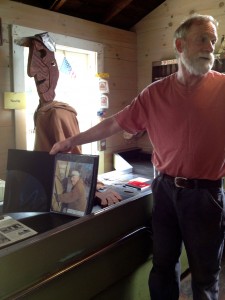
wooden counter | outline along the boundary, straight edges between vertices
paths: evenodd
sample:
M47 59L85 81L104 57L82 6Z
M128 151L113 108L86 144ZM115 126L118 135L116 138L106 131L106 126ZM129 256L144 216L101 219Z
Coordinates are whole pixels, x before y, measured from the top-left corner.
M11 214L18 219L40 233L36 236L7 247L0 250L0 262L1 266L0 273L0 299L42 299L90 299L113 284L117 282L132 272L147 260L151 253L151 234L150 229L152 204L150 191L123 201L109 208L98 210L89 215L76 219L72 217L49 213L25 213Z

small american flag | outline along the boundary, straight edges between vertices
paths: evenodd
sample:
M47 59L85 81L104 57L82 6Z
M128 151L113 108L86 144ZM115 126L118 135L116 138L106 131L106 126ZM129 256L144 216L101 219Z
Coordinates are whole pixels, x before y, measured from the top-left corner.
M66 57L64 57L63 61L60 68L60 72L65 73L63 74L69 75L73 78L76 78L76 75L72 67L68 61Z

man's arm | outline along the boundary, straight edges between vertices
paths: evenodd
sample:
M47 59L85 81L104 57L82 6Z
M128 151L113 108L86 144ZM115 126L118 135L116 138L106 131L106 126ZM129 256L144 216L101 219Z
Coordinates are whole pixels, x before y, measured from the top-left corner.
M59 152L70 152L75 146L101 140L112 135L122 131L122 129L117 122L114 116L113 116L104 120L93 127L77 135L56 143L55 143L50 152L50 154L55 154Z

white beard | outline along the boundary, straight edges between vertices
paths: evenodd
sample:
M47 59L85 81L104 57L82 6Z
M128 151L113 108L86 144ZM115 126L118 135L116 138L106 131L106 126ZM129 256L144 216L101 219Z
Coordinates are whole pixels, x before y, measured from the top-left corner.
M211 53L200 53L194 57L192 57L188 58L186 49L184 49L183 55L180 56L181 60L181 61L189 73L195 75L203 75L205 74L212 69L214 62L215 59L213 54ZM201 58L204 57L208 59Z

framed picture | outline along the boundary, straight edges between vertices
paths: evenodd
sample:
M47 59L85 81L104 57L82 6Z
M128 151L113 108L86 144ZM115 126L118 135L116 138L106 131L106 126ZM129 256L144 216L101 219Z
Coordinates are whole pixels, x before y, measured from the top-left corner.
M96 189L98 166L98 156L90 155L83 155L67 153L59 153L55 155L51 155L47 152L22 150L14 149L9 149L8 154L7 169L3 207L3 213L18 212L52 212L70 215L78 217L82 216L91 212Z
M93 201L96 189L97 178L98 168L98 156L92 155L82 155L66 153L66 154L60 153L55 156L55 165L53 179L53 189L51 203L51 211L57 213L73 215L78 217L83 216L90 213L92 209L93 205Z

